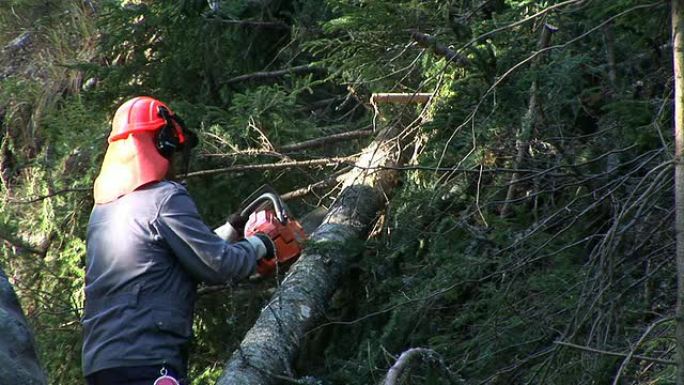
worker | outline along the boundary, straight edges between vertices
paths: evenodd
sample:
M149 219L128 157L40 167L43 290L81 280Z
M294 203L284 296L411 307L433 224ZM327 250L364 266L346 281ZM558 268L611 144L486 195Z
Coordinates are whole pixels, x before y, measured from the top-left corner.
M275 246L268 236L261 234L238 240L245 219L235 215L214 232L203 222L194 203L184 186L168 179L173 172L173 163L188 156L190 148L197 144L197 138L168 106L154 98L142 96L128 100L116 111L103 164L94 185L94 203L87 230L85 292L82 363L87 385L161 385L184 384L187 370L187 345L192 335L192 318L198 282L220 284L245 278L253 273L260 258L267 260L275 256Z

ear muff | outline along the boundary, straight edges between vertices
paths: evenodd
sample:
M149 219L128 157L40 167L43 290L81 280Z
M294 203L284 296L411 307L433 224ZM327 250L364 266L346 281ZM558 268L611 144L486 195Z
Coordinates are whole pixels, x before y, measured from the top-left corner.
M168 109L160 105L158 109L159 116L163 118L166 122L164 126L160 128L156 136L156 148L162 156L168 159L176 152L190 149L196 146L198 142L197 136L185 126L182 120L177 115L171 115Z

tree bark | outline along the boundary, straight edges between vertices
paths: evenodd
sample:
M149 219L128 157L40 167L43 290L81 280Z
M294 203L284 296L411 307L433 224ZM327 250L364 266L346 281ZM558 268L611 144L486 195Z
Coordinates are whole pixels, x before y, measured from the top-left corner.
M678 287L677 294L676 319L676 343L678 355L677 359L678 367L676 378L677 385L684 385L684 164L682 164L682 155L684 148L684 85L683 81L684 59L684 43L682 34L684 30L684 0L672 0L672 27L674 75L675 80L674 89L674 122L675 144L675 222L676 244L677 278Z
M376 140L366 148L353 169L348 174L342 191L326 215L322 223L310 237L309 245L292 268L251 329L225 366L224 372L218 381L217 385L265 385L277 383L280 378L293 377L291 365L305 336L321 319L340 278L360 251L357 245L361 245L385 200L385 195L396 179L396 172L381 167L394 166L399 162L398 144L393 141ZM385 133L384 138L394 137L389 133Z
M0 269L0 384L45 385L47 381L43 370L38 361L33 336L13 289L2 269Z

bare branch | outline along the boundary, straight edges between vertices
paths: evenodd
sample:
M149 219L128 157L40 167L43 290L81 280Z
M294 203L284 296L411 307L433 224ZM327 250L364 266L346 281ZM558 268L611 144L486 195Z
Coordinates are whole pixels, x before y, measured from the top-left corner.
M7 199L9 203L16 204L27 204L34 203L53 197L68 193L77 192L89 192L93 189L89 187L85 188L71 188L60 190L44 195L24 200L22 200L11 198Z
M351 169L351 167L345 167L331 176L323 180L298 189L281 195L281 198L286 201L294 199L305 196L309 194L315 189L317 189L331 186L332 185L341 182L341 177Z
M305 167L326 166L328 167L337 166L341 164L353 163L356 157L352 156L345 157L335 157L329 158L298 161L292 161L266 164L246 165L238 165L216 169L191 172L184 175L184 178L189 178L203 176L213 175L232 172L253 171L258 171L289 168L298 167Z
M293 152L311 148L321 147L322 146L343 141L357 139L367 137L372 135L373 131L368 127L363 129L335 134L324 137L309 140L298 143L289 144L278 147L275 148L281 152Z
M450 62L457 64L458 66L465 67L470 64L469 60L463 55L454 51L446 46L438 42L436 38L430 35L416 31L411 34L412 39L420 46L427 49L431 49L436 55L444 57Z
M285 69L267 72L258 72L242 75L226 80L223 84L231 84L248 81L257 81L274 79L288 75L296 75L319 72L323 72L324 69L314 64L307 64L305 65L297 66Z
M619 385L619 380L623 371L626 367L630 360L635 357L634 353L644 341L646 337L650 334L653 329L660 324L666 322L671 321L671 318L665 318L656 321L649 325L645 332L642 335L637 342L626 356L621 364L619 369L613 380L612 385Z
M373 93L370 99L370 103L375 105L380 103L389 104L423 104L428 102L433 97L434 93Z
M629 354L624 353L608 351L585 346L575 344L567 342L561 341L554 341L554 345L555 344L594 353L618 357L627 357ZM657 358L638 355L633 355L631 357L639 360L651 362L658 363L666 365L676 365L675 361Z
M209 20L242 27L265 28L276 29L289 30L290 26L284 22L278 21L270 21L248 20L238 20L228 19L217 17L208 17L205 19Z

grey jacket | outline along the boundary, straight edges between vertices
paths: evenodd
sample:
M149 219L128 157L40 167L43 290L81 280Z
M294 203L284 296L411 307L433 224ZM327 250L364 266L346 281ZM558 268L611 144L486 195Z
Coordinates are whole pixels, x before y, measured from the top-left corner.
M201 281L213 284L244 278L254 272L256 263L255 249L246 241L228 243L212 232L201 219L194 203L183 186L172 182L159 182L135 191L107 204L95 205L91 214L87 237L85 303L83 323L84 339L82 355L83 372L86 376L103 369L134 366L167 365L184 375L186 368L185 348L192 334L192 319L197 283Z

